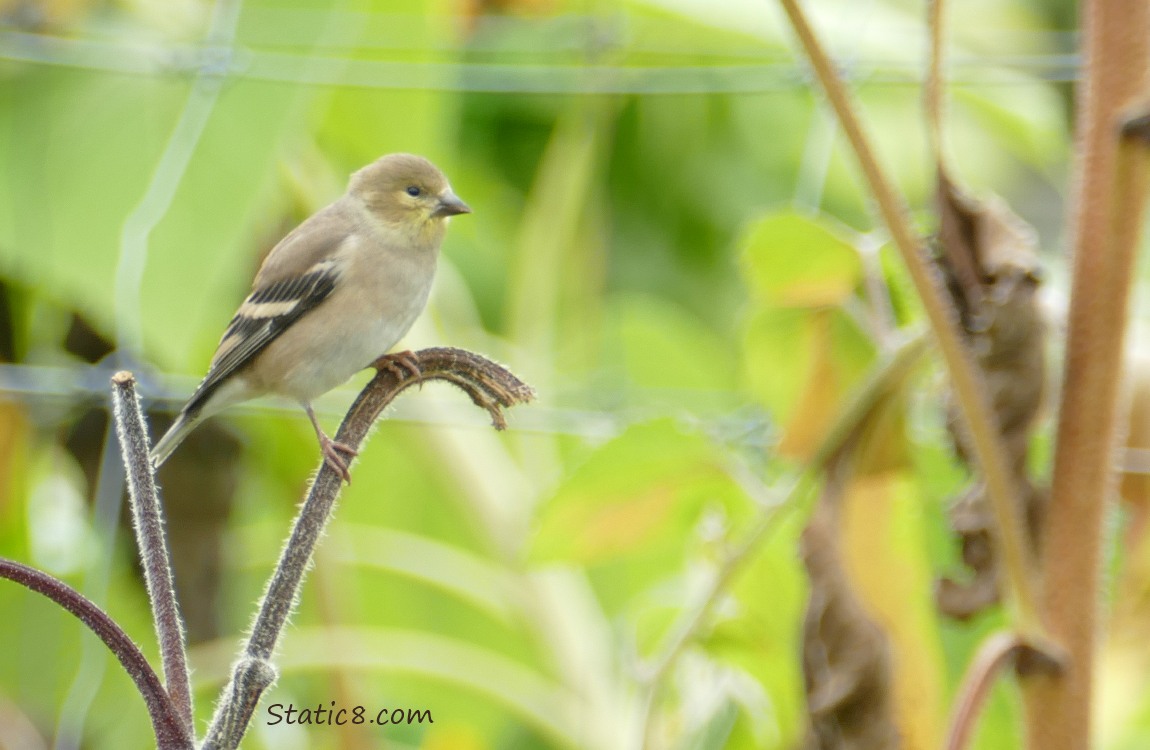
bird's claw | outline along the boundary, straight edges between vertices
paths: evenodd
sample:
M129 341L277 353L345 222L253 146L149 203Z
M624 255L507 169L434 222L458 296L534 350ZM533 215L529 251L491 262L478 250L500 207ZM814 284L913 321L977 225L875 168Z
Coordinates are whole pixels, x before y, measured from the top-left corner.
M418 381L422 380L423 374L415 354L409 350L384 355L371 364L378 370L386 370L395 375L398 379L403 380L410 376Z
M320 439L321 449L325 463L340 475L343 480L350 485L351 479L349 468L349 461L357 455L358 451L344 443L333 440L325 435Z

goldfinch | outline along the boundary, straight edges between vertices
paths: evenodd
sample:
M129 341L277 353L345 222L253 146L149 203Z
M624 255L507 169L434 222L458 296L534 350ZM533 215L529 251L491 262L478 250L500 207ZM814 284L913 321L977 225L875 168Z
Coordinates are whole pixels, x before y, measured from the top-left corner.
M228 325L206 375L173 424L151 452L152 464L159 467L199 422L233 404L271 393L296 399L310 417L326 461L349 482L348 462L356 452L325 435L310 403L383 356L404 336L425 307L449 217L470 212L470 208L453 192L444 174L426 159L410 154L391 154L353 173L346 194L304 221L273 248L256 275L251 291Z

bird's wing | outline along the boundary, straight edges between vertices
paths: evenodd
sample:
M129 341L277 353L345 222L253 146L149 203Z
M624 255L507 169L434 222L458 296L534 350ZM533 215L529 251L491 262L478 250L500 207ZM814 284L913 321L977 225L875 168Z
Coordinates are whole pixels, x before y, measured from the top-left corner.
M282 277L276 281L257 286L241 305L224 334L209 371L184 409L184 414L196 416L215 392L228 378L251 363L255 357L294 323L329 297L334 289L340 273L337 265L331 258L315 263L296 275Z
M356 209L354 202L346 196L315 213L285 236L266 257L253 282L253 291L283 280L296 277L316 264L333 257L343 242L359 231L363 223L362 213Z

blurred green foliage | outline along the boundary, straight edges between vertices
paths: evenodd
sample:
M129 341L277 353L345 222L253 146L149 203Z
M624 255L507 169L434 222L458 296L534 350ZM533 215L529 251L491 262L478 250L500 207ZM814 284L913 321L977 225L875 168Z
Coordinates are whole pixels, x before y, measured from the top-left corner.
M212 9L201 3L3 0L0 9L0 238L6 401L0 405L0 553L59 574L103 604L154 658L155 648L129 534L109 535L90 505L117 494L116 455L105 461L100 410L109 369L89 371L124 335L126 313L141 326L142 350L118 353L146 376L145 387L183 397L200 374L263 254L301 218L340 194L347 173L388 151L419 151L441 165L476 213L452 223L431 307L404 345L457 344L503 360L539 389L540 401L511 414L511 433L497 437L461 395L434 386L408 394L362 452L283 645L281 678L262 703L431 709L434 724L367 728L271 726L261 710L245 748L614 748L619 747L794 748L805 728L799 637L807 584L797 555L802 514L779 519L653 690L645 679L732 549L778 501L790 478L879 358L920 315L898 265L885 250L855 170L770 4L666 0L577 3L548 0L242 2L222 77L195 76ZM1069 142L1058 55L1068 53L1065 3L983 1L952 8L955 68L946 135L959 172L974 188L1001 193L1055 245ZM895 639L904 678L925 697L910 735L935 741L969 655L1001 615L960 626L941 622L930 607L930 579L957 563L941 505L965 480L947 448L935 377L919 376L897 404L882 442L897 466L875 480L882 502L857 517L856 539L881 539L896 556L877 555L861 576L890 585L885 597L906 605ZM317 458L311 429L295 410L273 403L224 418L236 471L218 481L234 500L213 509L218 527L176 574L219 566L217 584L187 589L184 609L206 611L216 627L192 652L199 719L205 721ZM0 591L0 722L24 720L44 739L75 726L88 749L148 747L149 722L129 680L76 623L48 603L5 583ZM893 1L809 3L856 87L882 158L927 229L933 176L921 124L922 7ZM176 157L170 205L143 206L155 223L142 268L122 253L125 220L164 183L158 166ZM983 721L977 748L1016 748L1017 697L1002 688ZM1150 733L1150 710L1142 699L1119 716L1103 747L1137 747ZM192 469L160 477L170 494L205 492ZM324 421L333 425L363 378L323 400ZM170 138L188 112L205 117L203 130L182 146ZM183 510L171 538L206 532ZM138 272L138 310L116 296Z

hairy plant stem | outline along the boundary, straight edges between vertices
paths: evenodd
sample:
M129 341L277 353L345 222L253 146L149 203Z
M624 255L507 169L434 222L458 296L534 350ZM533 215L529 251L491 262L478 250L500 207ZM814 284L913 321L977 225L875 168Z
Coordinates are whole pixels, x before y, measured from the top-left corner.
M144 655L127 634L99 607L76 590L52 576L17 562L0 557L0 578L11 580L51 600L75 616L97 636L118 659L142 695L152 722L158 749L163 750L192 750L194 743L183 718Z
M1094 665L1099 632L1104 528L1115 487L1128 303L1147 192L1146 145L1136 123L1143 118L1126 108L1144 95L1150 82L1150 5L1140 0L1089 1L1083 4L1084 76L1077 101L1076 195L1072 217L1073 271L1062 389L1057 428L1051 493L1043 550L1043 613L1053 635L1063 641L1069 656L1068 669L1059 677L1036 677L1025 684L1028 747L1037 750L1079 750L1090 747Z
M945 148L942 140L943 98L943 48L944 42L945 0L928 0L928 24L930 40L927 75L924 86L924 106L926 118L928 140L936 167L941 172L945 172Z
M116 429L126 470L135 532L159 646L167 690L189 734L194 737L192 697L189 671L186 660L186 641L174 588L170 555L166 543L163 518L152 465L149 458L149 444L146 427L135 388L135 380L131 372L121 371L112 377L114 414Z
M295 608L302 582L317 543L331 515L342 484L341 476L326 462L322 464L297 517L262 601L246 647L233 671L233 677L224 690L203 746L204 750L232 750L238 746L263 693L277 677L271 659L288 616ZM507 370L482 357L460 349L433 348L397 359L385 357L376 362L378 373L359 394L342 423L334 439L357 450L381 412L406 388L433 379L445 380L463 389L475 404L488 411L497 430L506 426L501 409L531 400L534 392Z

